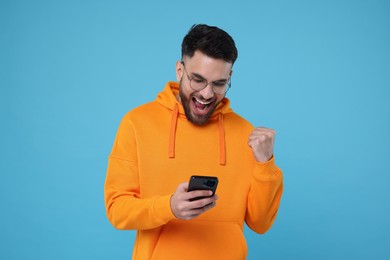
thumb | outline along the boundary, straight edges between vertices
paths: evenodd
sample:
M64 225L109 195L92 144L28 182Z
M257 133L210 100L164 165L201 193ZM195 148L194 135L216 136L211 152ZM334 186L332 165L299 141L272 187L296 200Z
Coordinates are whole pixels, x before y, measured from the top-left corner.
M188 187L189 183L188 182L184 182L180 184L179 185L177 189L179 191L186 192L188 191Z

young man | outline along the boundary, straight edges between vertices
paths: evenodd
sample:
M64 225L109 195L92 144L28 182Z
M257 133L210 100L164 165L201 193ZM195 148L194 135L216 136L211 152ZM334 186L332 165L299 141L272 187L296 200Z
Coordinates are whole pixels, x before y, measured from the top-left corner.
M283 189L282 172L274 163L273 150L276 131L261 127L255 128L247 121L232 111L229 100L225 96L230 86L233 65L237 57L237 51L233 39L224 31L218 28L205 25L196 25L191 28L182 43L182 61L176 62L176 74L178 82L168 82L163 91L158 95L156 100L134 109L124 116L119 128L109 160L105 188L105 200L108 218L117 229L138 230L133 252L133 259L246 259L247 247L243 234L244 222L257 233L264 233L271 227L276 217ZM217 176L219 180L217 191L218 195L211 196L209 191L202 190L188 191L188 181L191 175ZM191 200L201 196L207 197L199 200Z

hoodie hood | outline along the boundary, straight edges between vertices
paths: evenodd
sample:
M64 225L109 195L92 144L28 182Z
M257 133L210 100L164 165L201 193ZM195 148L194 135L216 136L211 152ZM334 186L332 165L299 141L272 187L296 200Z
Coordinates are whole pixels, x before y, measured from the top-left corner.
M169 158L175 158L175 148L176 132L178 120L178 117L182 117L186 118L184 109L181 103L177 99L176 97L179 93L179 89L180 85L176 82L168 82L165 87L163 91L158 94L156 101L163 106L172 111L171 124L169 136L169 141L168 154ZM225 114L233 112L230 106L230 101L225 97L216 108L210 118L211 121L217 118L218 122L219 142L220 149L219 160L220 165L226 165L226 148L225 135L224 122L223 122Z

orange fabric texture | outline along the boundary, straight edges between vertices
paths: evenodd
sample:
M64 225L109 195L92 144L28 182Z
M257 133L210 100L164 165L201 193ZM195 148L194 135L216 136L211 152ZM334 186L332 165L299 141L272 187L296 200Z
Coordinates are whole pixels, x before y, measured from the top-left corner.
M275 164L274 158L264 164L255 161L251 150L247 144L249 135L254 128L251 124L232 111L229 100L225 98L214 112L209 122L203 126L196 126L186 119L182 105L177 101L176 96L179 90L179 83L169 82L156 100L134 109L125 115L119 127L109 159L107 174L104 190L107 216L115 228L129 230L138 230L133 252L133 259L245 259L248 251L243 233L244 222L257 233L264 233L271 227L276 217L283 189L282 172ZM177 220L170 209L170 199L179 184L188 181L191 175L204 175L217 176L219 180L217 206L193 220Z

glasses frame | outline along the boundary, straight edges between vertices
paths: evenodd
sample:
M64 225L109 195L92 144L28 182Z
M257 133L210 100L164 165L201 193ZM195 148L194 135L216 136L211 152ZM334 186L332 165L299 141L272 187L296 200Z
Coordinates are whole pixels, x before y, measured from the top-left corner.
M195 91L201 91L207 87L209 85L210 85L214 93L220 95L226 95L226 94L231 87L231 77L229 77L229 79L226 83L226 88L224 92L223 93L219 93L215 91L215 86L214 88L213 82L208 82L206 79L205 82L206 83L204 87L200 89L194 89L191 85L191 83L193 79L188 73L186 69L184 61L181 61L181 63L183 66L185 72L189 81L189 87Z

